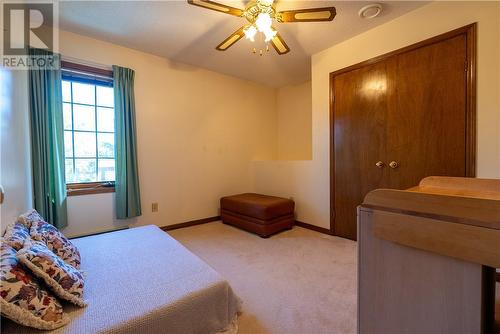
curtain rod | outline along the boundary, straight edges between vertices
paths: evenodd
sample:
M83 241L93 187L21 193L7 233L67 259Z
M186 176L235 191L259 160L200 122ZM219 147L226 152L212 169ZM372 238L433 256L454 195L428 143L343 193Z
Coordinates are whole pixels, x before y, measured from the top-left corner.
M88 61L68 56L63 55L61 58L62 61L65 61L69 62L83 65L98 68L109 71L112 70L112 66L110 65L101 64L96 62Z
M62 60L61 63L63 70L67 70L71 72L85 74L90 74L96 77L100 77L109 79L113 79L113 71L110 69L97 68L97 67L86 65L79 63L71 62L66 60Z
M67 72L72 73L88 76L90 75L91 76L96 78L103 79L108 81L111 80L112 82L112 73L108 74L110 75L105 75L96 73L89 73L89 71L80 70L70 68L72 69L65 69Z

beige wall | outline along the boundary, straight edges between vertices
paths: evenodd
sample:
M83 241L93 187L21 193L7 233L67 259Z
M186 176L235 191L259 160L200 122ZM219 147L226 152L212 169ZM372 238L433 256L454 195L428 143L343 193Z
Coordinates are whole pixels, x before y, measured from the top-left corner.
M17 70L10 70L0 67L0 173L0 185L4 187L5 201L0 207L0 224L2 233L8 223L14 222L18 215L32 208L32 178L30 158L29 117L29 108L27 96L28 92L28 78L27 71Z
M478 83L477 98L478 144L477 173L478 177L500 178L500 42L500 2L434 2L312 56L312 114L313 160L309 162L254 162L256 190L296 198L298 219L319 226L328 228L330 211L329 188L329 73L342 68L417 42L474 22L478 22Z
M277 125L278 146L277 157L280 160L310 160L312 157L312 130L311 126L312 118L311 110L312 106L311 83L310 81L298 85L288 86L277 89L276 107L278 120Z
M63 31L60 37L60 48L63 56L109 65L115 64L135 69L135 88L137 122L138 160L143 214L140 218L130 221L117 221L113 219L113 198L111 194L73 197L68 198L69 226L64 232L70 236L111 229L129 224L154 224L162 226L218 215L218 201L220 196L253 190L254 185L251 160L274 159L277 154L275 89L194 67L172 62L159 57ZM151 213L151 202L159 202L159 213Z
M293 117L287 118L285 96L295 96L296 90L305 98L296 103L305 103L307 87L286 87L280 91L194 67L173 63L165 59L89 38L64 32L60 35L62 55L107 65L116 64L133 68L136 72L136 92L139 162L144 216L132 221L115 221L113 210L113 194L73 197L68 200L70 226L64 231L69 235L85 234L133 224L148 224L167 225L217 215L218 198L223 195L246 191L255 191L294 198L297 206L298 219L324 228L329 228L329 89L328 76L330 72L471 23L478 21L478 177L500 177L500 3L434 2L312 56L312 93L311 124L312 160L289 161L300 155L296 152L286 152L293 142L286 138L299 122L306 119L305 107L294 108ZM159 202L160 213L151 214L151 202ZM300 129L302 137L307 137L306 127ZM21 198L19 203L28 203L27 198ZM298 146L306 142L300 140Z

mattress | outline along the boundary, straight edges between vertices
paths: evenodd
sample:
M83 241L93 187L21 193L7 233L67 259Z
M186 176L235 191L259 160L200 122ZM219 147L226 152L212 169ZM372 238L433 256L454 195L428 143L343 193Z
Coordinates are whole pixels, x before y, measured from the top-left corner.
M222 333L232 334L237 332L237 315L241 307L240 301L231 288L227 281L209 266L156 226L146 226L71 240L79 249L82 256L82 270L86 272L85 298L88 302L87 308L80 308L65 304L65 309L72 320L69 324L50 333L104 333L115 334L138 333L142 334L153 333L185 334ZM2 318L2 333L40 333L40 331L21 326Z

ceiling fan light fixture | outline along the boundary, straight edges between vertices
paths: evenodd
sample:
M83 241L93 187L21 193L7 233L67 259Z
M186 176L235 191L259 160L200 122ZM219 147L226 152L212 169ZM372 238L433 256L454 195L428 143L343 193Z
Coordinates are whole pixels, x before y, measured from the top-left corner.
M260 4L264 5L265 6L271 6L273 4L274 0L260 0Z
M266 30L263 32L265 36L265 42L269 42L270 41L276 36L277 32L277 31L273 29L270 26L270 28Z
M263 34L265 38L259 39L271 44L279 55L283 55L291 51L281 36L273 26L273 20L279 23L298 22L323 22L332 21L336 15L336 11L335 7L310 8L279 11L276 10L275 0L250 0L244 9L233 7L219 3L215 0L187 0L188 4L247 19L248 23L242 26L215 48L220 51L225 51L243 37L255 43L255 38L258 32ZM265 45L267 51L269 51L269 45ZM253 52L256 53L255 47Z
M268 13L259 13L255 22L256 28L257 26L258 31L262 32L269 31L271 28L272 23L272 19Z
M255 36L258 31L256 27L254 25L250 25L244 30L245 38L253 42L255 41Z

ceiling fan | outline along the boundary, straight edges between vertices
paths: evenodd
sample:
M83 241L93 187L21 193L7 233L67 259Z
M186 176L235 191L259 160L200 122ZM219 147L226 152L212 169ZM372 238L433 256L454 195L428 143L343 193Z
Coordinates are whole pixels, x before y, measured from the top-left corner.
M335 7L328 7L292 10L276 11L276 1L272 0L253 0L249 2L245 9L241 9L233 7L210 0L187 0L189 4L220 12L223 13L246 18L248 23L237 30L215 48L220 51L225 51L244 36L251 41L255 41L255 37L258 32L263 34L265 43L271 42L274 48L279 55L289 53L290 49L281 36L273 26L273 20L280 23L297 22L311 22L332 21L336 15L336 11Z

